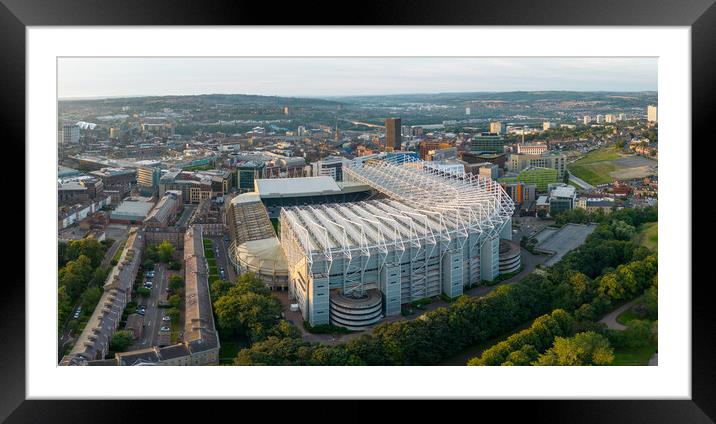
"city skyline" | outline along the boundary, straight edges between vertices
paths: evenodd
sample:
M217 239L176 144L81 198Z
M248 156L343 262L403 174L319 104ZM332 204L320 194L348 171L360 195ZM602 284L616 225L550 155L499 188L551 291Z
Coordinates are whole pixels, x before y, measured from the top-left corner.
M658 76L656 58L452 58L429 57L423 58L250 58L58 58L58 99L71 99L213 94L240 94L295 97L333 97L465 92L554 91L656 91Z

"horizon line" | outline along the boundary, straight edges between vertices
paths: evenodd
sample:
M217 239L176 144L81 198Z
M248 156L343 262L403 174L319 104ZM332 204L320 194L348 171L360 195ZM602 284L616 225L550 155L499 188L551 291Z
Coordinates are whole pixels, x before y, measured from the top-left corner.
M492 91L488 90L484 91L451 91L429 92L415 92L380 94L353 94L331 95L291 95L269 94L235 93L222 92L189 94L151 94L117 95L79 96L66 96L57 98L58 101L97 100L116 99L121 99L157 97L182 97L224 95L271 97L320 99L341 98L364 97L383 97L413 95L430 95L453 94L498 94L523 92L527 93L552 92L600 93L658 93L658 90L554 90L508 90Z

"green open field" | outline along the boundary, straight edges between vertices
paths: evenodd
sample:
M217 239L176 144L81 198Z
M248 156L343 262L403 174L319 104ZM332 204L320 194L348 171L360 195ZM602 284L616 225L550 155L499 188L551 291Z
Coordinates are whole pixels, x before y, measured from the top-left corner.
M650 223L645 223L640 226L638 233L634 237L635 242L650 249L650 250L657 251L658 245L658 222L652 222Z
M609 174L617 169L617 165L613 162L621 157L617 152L616 147L609 147L590 152L578 160L568 165L569 171L577 177L593 185L609 183L614 179Z
M653 354L657 351L657 344L653 344L645 347L635 348L620 348L614 349L614 360L611 365L624 366L644 366L648 365L649 360Z

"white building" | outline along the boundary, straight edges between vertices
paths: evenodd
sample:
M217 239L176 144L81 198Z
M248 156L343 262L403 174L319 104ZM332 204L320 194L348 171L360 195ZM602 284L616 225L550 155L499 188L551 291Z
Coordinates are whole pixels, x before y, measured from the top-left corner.
M584 125L588 125L591 121L591 117L589 115L585 115L583 118L583 123Z
M60 142L64 144L74 144L79 143L80 131L79 127L75 124L69 123L64 123L60 135Z
M657 106L649 105L647 108L647 121L650 122L657 122Z
M348 179L368 185L387 196L382 199L351 203L284 207L280 214L281 242L288 263L290 300L298 304L304 318L312 325L331 323L355 330L362 330L386 317L400 314L402 304L443 294L451 298L461 295L464 289L485 280L492 281L499 275L499 239L511 239L511 217L514 210L513 202L500 185L484 178L465 173L458 178L428 167L421 161L405 163L394 162L386 156L379 156L367 161L352 161L342 170Z

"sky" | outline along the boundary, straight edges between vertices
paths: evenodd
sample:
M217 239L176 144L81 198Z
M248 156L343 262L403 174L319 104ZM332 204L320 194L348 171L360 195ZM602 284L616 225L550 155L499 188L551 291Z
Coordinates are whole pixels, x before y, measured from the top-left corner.
M243 94L317 97L449 92L506 91L657 91L657 58L512 58L508 57L478 58L423 57L385 58L264 58L58 58L58 98L215 94Z

